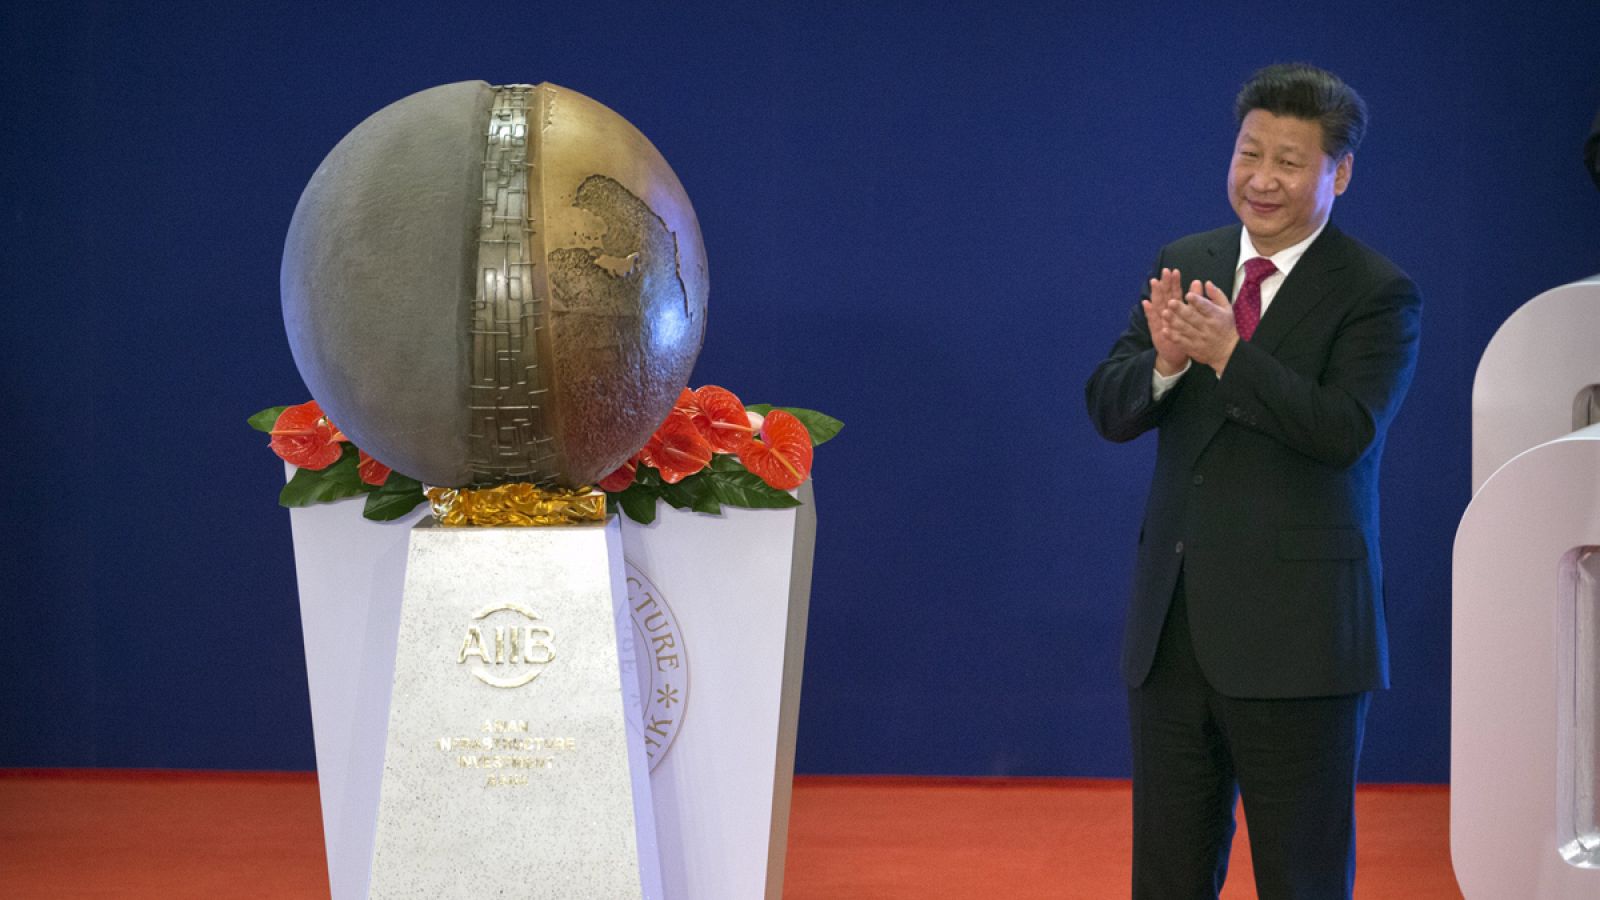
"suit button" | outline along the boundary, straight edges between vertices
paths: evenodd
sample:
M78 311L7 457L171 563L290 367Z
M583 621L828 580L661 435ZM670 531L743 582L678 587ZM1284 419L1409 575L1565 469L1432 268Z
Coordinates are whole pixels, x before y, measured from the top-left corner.
M1193 485L1198 486L1202 485L1204 483L1204 479L1203 475L1199 474L1195 474L1192 479Z
M1184 549L1184 544L1180 541L1175 544L1175 553L1182 554Z

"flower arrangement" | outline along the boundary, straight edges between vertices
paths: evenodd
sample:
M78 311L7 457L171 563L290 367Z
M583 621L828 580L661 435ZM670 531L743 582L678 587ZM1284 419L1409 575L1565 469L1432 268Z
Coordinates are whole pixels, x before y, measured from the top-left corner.
M642 449L599 483L611 506L644 525L655 520L658 499L676 508L718 515L722 507L783 508L800 504L790 492L809 478L814 448L835 436L844 423L815 410L762 404L746 406L730 391L710 384L695 390L683 389L671 412ZM248 418L252 428L270 435L269 447L282 459L298 468L279 495L280 505L296 508L365 494L364 518L381 521L399 518L427 499L422 483L395 471L353 445L313 400L299 405L269 407Z
M313 400L296 406L267 407L247 420L254 429L270 434L269 446L279 457L298 468L279 495L280 506L301 507L366 494L364 517L383 522L401 517L425 499L423 486L416 480L396 472L354 446Z
M814 447L832 438L844 426L838 420L813 410L763 404L744 406L732 392L712 384L695 390L683 389L671 413L646 444L627 463L598 483L612 501L633 520L646 524L654 520L658 498L676 508L715 514L725 505L746 508L786 508L800 503L790 492L810 475Z

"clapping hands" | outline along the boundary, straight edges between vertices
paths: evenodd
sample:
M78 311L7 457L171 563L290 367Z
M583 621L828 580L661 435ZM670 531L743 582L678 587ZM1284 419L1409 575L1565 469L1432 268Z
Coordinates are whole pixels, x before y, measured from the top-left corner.
M1230 300L1225 293L1212 282L1192 281L1187 293L1183 292L1180 271L1172 269L1163 269L1160 277L1150 279L1150 298L1141 302L1157 354L1156 371L1163 375L1176 374L1191 359L1214 369L1219 378L1239 341Z

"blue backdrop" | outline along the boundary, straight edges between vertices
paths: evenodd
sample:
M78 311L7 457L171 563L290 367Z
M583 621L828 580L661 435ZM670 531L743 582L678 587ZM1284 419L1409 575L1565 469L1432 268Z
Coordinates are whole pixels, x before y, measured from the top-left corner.
M300 190L323 155L365 115L415 90L454 80L557 82L609 104L651 137L680 175L700 215L711 266L710 331L693 383L723 383L746 400L819 407L849 424L818 456L819 538L797 765L802 772L1126 775L1125 700L1114 670L1130 563L1153 447L1101 443L1083 414L1082 383L1122 325L1157 246L1172 237L1232 220L1224 195L1233 91L1257 66L1302 58L1336 69L1368 98L1373 124L1334 218L1412 273L1427 297L1420 371L1388 445L1384 518L1395 686L1373 704L1364 777L1429 782L1446 778L1451 540L1469 493L1469 393L1476 360L1500 321L1538 291L1600 271L1600 197L1582 170L1579 147L1600 99L1600 4L1420 4L1105 4L607 4L312 4L53 2L8 3L0 14L0 312L5 516L0 521L0 766L312 767L313 759L287 515L273 504L282 470L243 418L261 407L304 399L279 316L277 277L281 241Z

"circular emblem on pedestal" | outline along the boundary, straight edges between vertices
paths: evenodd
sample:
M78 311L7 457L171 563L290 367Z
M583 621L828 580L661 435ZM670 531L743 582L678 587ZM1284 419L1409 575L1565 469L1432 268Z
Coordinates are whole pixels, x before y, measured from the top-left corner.
M483 683L498 688L519 688L532 682L556 656L553 632L534 611L509 601L479 610L465 630L457 657L458 664L471 667L471 675Z
M644 741L652 771L661 763L679 733L685 716L690 685L687 652L683 633L673 612L662 593L632 561L624 560L629 605L633 628L635 671L639 691Z

